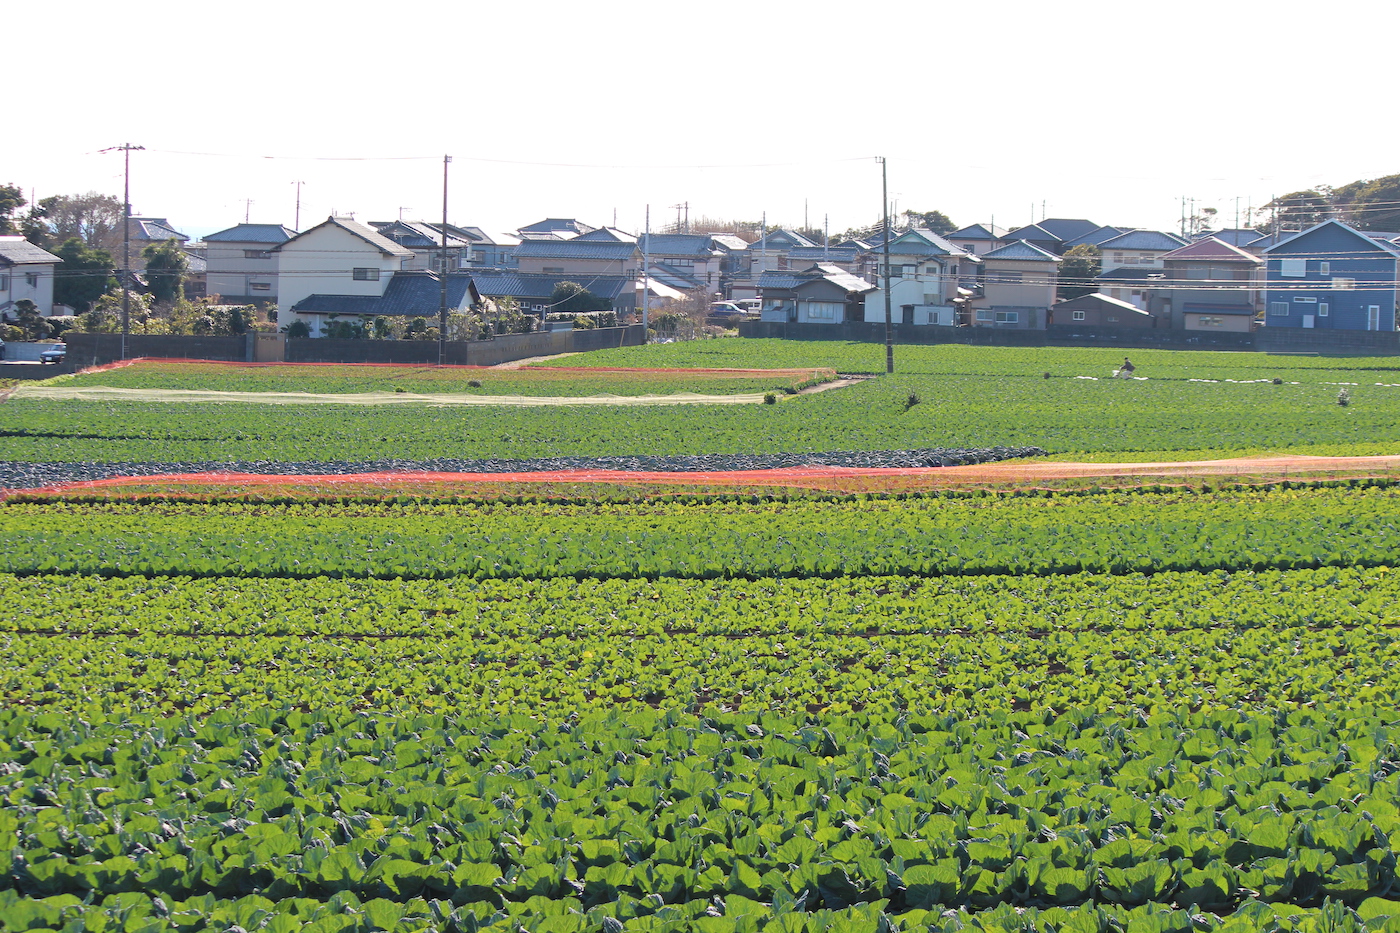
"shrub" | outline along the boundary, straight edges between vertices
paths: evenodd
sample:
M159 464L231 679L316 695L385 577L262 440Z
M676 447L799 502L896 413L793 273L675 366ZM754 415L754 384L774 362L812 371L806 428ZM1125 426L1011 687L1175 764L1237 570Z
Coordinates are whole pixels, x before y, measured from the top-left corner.
M1343 387L1340 391L1337 398L1337 404L1344 407L1349 405L1350 399L1349 388Z
M769 392L771 393L765 393L764 398L764 405L772 405L776 404L777 398L776 394Z
M1283 379L1276 377L1272 379L1272 384L1279 385L1283 384Z
M907 411L921 402L920 396L916 393L910 392L905 401L904 410Z
M472 388L482 388L482 381L478 379L472 379L467 381L467 385Z

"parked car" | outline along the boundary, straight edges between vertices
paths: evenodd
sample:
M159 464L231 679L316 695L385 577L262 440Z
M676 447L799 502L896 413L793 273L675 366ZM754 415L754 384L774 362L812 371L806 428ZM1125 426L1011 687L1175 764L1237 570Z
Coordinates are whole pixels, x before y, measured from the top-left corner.
M753 298L755 299L735 299L732 303L748 314L753 315L757 315L761 313L762 307L762 303L761 299Z
M713 316L742 316L745 312L739 305L733 302L723 301L717 301L711 303L709 307L709 314Z
M60 343L53 345L40 353L40 360L42 364L54 363L55 364L62 363L66 358L66 346Z

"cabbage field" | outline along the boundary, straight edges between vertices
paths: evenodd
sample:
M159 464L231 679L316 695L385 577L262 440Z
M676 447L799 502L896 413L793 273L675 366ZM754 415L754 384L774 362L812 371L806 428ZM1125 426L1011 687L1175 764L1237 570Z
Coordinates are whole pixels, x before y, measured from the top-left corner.
M727 340L592 352L517 372L380 367L257 367L151 364L77 377L67 384L124 388L291 389L331 393L402 388L413 393L652 394L777 390L778 404L717 409L697 404L662 410L609 407L567 411L501 407L454 409L419 406L270 406L232 401L159 405L144 401L48 399L18 395L0 406L0 460L77 462L300 461L461 458L496 459L584 456L783 453L1034 446L1058 456L1107 460L1208 458L1274 452L1352 455L1400 453L1400 358L1326 358L1192 351L1133 351L1141 381L1108 378L1123 356L1116 350L938 346L897 348L897 374L814 395L788 397L781 390L803 384L817 368L844 373L883 372L883 348L858 343ZM762 377L654 370L777 367L804 373ZM641 374L559 372L557 365L586 365L597 367L649 367ZM1336 403L1344 387L1351 404Z
M0 930L81 933L476 933L810 933L1199 933L1400 933L1400 484L1393 475L1266 482L1207 475L1113 490L1072 479L1055 486L841 494L769 484L726 492L559 481L413 488L411 471L509 463L512 469L752 469L820 463L882 467L1045 454L1066 459L1192 459L1251 453L1400 454L1400 359L1133 351L1141 380L1108 379L1119 350L898 347L899 373L799 396L812 380L883 370L882 346L731 339L623 349L546 362L522 371L147 363L67 378L69 385L271 392L562 395L773 392L773 405L615 409L251 404L11 397L1 402L0 521ZM163 485L162 474L216 470L306 477L306 487ZM400 485L329 483L367 464ZM52 487L115 475L130 486Z
M1399 486L1378 480L1276 486L882 496L739 496L261 501L10 498L0 515L0 929L86 931L965 931L1400 931L1400 623Z

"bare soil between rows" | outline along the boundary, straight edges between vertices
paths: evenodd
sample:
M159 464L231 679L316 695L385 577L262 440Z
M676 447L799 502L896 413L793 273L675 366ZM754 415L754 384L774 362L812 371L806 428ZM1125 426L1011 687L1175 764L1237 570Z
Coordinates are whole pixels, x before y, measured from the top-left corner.
M11 491L11 495L40 496L105 495L114 497L160 495L236 496L241 495L452 495L475 496L516 495L586 495L592 491L616 490L661 494L678 491L778 493L791 490L849 494L915 492L962 488L1133 488L1151 484L1184 485L1201 479L1260 485L1284 480L1317 481L1331 479L1400 478L1400 455L1356 457L1291 456L1148 463L1025 462L1010 461L932 468L865 468L817 466L778 469L676 472L581 469L504 473L426 472L409 471L316 475L300 475L200 472L100 479Z

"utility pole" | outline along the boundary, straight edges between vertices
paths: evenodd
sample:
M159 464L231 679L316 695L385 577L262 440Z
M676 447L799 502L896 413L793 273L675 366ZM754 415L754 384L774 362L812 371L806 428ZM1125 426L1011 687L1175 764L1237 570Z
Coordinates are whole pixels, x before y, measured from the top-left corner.
M251 203L253 203L253 199L249 198L245 198L245 219L244 223L247 224L250 218L250 213Z
M439 334L439 365L446 365L446 351L448 308L448 264L447 241L448 207L448 167L452 158L448 155L443 156L443 185L441 241Z
M689 222L689 209L688 200L684 202L685 214L685 227L684 231L687 235L691 233Z
M130 152L144 150L144 146L134 146L126 142L123 146L105 148L102 152L117 151L124 151L124 172L123 263L121 278L123 294L121 326L122 330L120 356L123 360L127 358L130 326L130 245L129 241L131 210L129 191L130 169Z
M294 219L294 230L300 231L300 223L299 219L301 203L301 189L304 182L300 180L292 182L296 187L296 203Z
M643 264L642 275L643 287L642 320L644 331L643 337L644 343L649 342L649 244L650 236L649 213L649 203L645 213L645 234L643 242Z
M886 361L887 374L894 373L894 360L891 286L889 209L887 175L887 161L885 157L877 157L882 169L883 244L884 272L883 280L884 284L885 325Z

